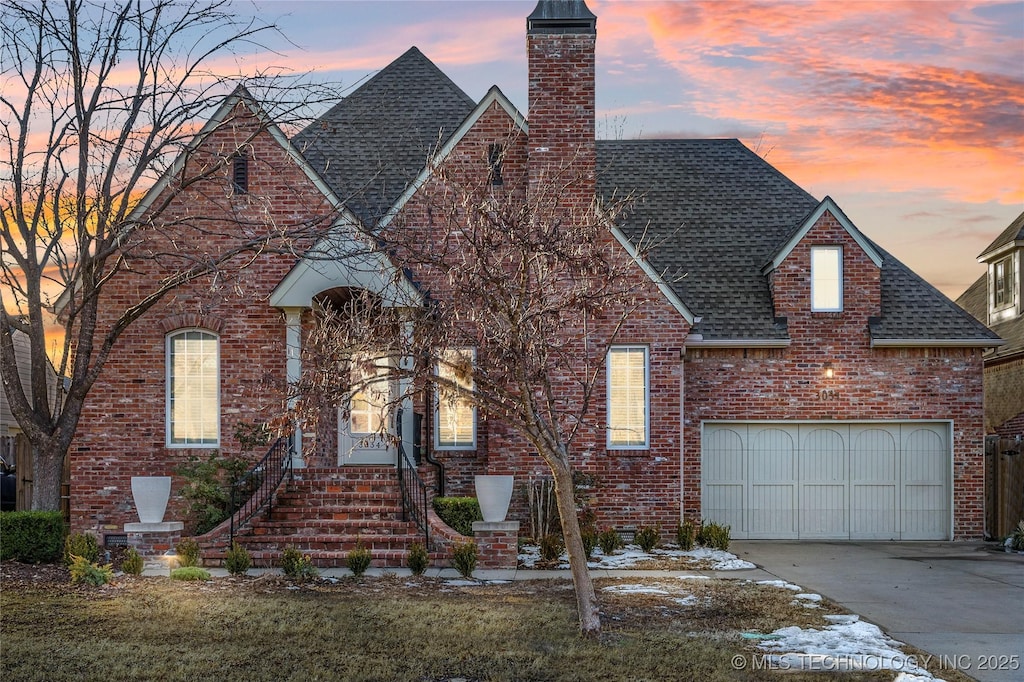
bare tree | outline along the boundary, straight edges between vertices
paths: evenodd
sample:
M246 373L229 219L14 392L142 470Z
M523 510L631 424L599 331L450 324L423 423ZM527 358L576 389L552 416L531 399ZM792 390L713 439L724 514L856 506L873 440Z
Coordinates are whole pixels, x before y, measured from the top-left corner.
M407 379L412 386L429 387L430 401L447 400L475 406L493 428L499 425L527 451L538 454L552 471L561 528L570 563L582 633L593 637L600 632L599 607L587 563L574 496L573 451L604 443L606 426L595 418L595 391L603 386L607 353L634 313L659 298L656 288L633 259L643 252L630 253L611 228L631 199L577 210L566 200L577 180L570 167L548 177L543 187L528 192L507 168L501 185L484 169L447 164L436 168L432 177L378 237L398 268L414 280L427 301L422 307L397 309L381 306L368 294L324 312L305 347L316 370L308 372L299 390L320 400L333 393L338 404L366 385L358 379L373 373L349 372L355 359L389 365L392 377ZM342 367L341 379L328 368Z
M230 92L233 79L218 69L218 59L230 65L235 51L258 48L278 31L273 24L241 19L227 1L179 3L168 0L112 3L66 0L59 2L5 2L0 10L0 211L3 253L0 262L0 375L14 415L35 451L33 509L57 509L63 463L88 394L120 335L150 309L184 284L225 279L245 268L255 255L314 238L325 222L325 215L298 217L290 224L270 223L255 197L240 208L223 196L213 197L223 208L208 217L179 209L174 199L214 175L226 176L234 159L274 123L238 89L240 105L212 126L200 127ZM278 106L273 116L280 125L310 104L312 91L279 86L273 74L248 74L247 85ZM111 316L103 298L109 283L128 270L154 273L152 280ZM23 386L15 364L11 330L25 331L30 339L31 382ZM220 153L201 155L196 150L197 133L210 135L218 129L233 131ZM57 375L67 377L61 400L47 394L48 330L56 340L51 353ZM57 333L47 329L55 304L59 310Z

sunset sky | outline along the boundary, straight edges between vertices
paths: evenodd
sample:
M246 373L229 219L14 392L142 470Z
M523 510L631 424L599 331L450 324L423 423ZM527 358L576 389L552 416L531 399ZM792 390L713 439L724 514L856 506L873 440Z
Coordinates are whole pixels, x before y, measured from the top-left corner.
M831 195L859 228L953 299L984 271L975 257L1024 209L1024 2L918 1L743 2L727 0L668 2L587 1L597 18L597 118L599 138L737 137L818 198ZM256 2L261 19L277 20L291 44L273 43L279 52L240 56L238 68L280 66L352 87L415 45L475 100L496 83L524 114L527 109L525 21L536 1L286 2Z

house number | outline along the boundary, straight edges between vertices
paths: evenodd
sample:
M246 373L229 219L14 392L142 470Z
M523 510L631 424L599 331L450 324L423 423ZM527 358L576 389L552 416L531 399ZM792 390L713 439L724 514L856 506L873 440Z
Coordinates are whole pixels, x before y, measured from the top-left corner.
M831 389L824 389L819 392L819 397L821 401L833 401L838 399L838 391Z

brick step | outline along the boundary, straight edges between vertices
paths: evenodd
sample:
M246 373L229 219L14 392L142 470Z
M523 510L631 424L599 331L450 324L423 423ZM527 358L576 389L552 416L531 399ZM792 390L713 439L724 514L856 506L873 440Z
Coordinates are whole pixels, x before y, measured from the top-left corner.
M253 520L253 525L269 521L292 520L319 520L350 521L373 520L400 519L402 514L402 507L398 504L379 504L366 506L346 505L296 506L274 506L269 519L265 514Z
M407 533L413 525L408 521L397 519L371 519L355 521L333 523L322 520L305 519L299 520L265 521L253 526L251 536L282 535L355 535L359 534L380 535Z
M299 479L349 479L361 477L387 477L396 478L397 470L395 466L373 465L363 466L315 467L307 467L294 470L294 478Z
M401 491L397 481L390 480L388 481L349 481L345 482L337 481L307 481L287 484L280 493L286 494L302 494L306 495L321 494L368 493L396 493Z
M371 553L371 568L402 568L408 566L408 551L404 549L373 549ZM345 568L348 551L304 551L317 568ZM276 568L280 566L283 550L257 550L249 553L255 568ZM451 559L445 554L438 552L429 552L430 565L434 567L448 567ZM204 564L208 566L219 566L223 564L224 554L214 552L204 555Z
M422 542L422 534L408 532L404 534L386 535L321 535L303 536L299 535L257 536L236 537L236 541L250 553L264 551L282 551L288 547L293 547L305 553L312 552L339 552L346 553L354 549L359 545L369 550L399 550L406 551L414 542Z
M296 472L289 485L309 486L368 484L397 484L397 470L393 468L361 469L318 469L314 470L306 469Z
M363 491L347 490L331 492L323 491L284 490L278 493L274 505L305 507L345 503L354 504L364 504L387 501L400 504L402 493L396 488L387 490L371 491Z

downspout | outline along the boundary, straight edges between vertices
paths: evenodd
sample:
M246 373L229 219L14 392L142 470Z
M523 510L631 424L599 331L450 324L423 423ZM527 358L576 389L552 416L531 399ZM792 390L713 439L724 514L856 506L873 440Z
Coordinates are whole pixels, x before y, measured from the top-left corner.
M444 464L434 459L432 447L433 441L433 393L430 387L429 380L424 387L425 404L424 435L423 451L425 460L437 469L437 494L440 498L445 496L445 477Z

